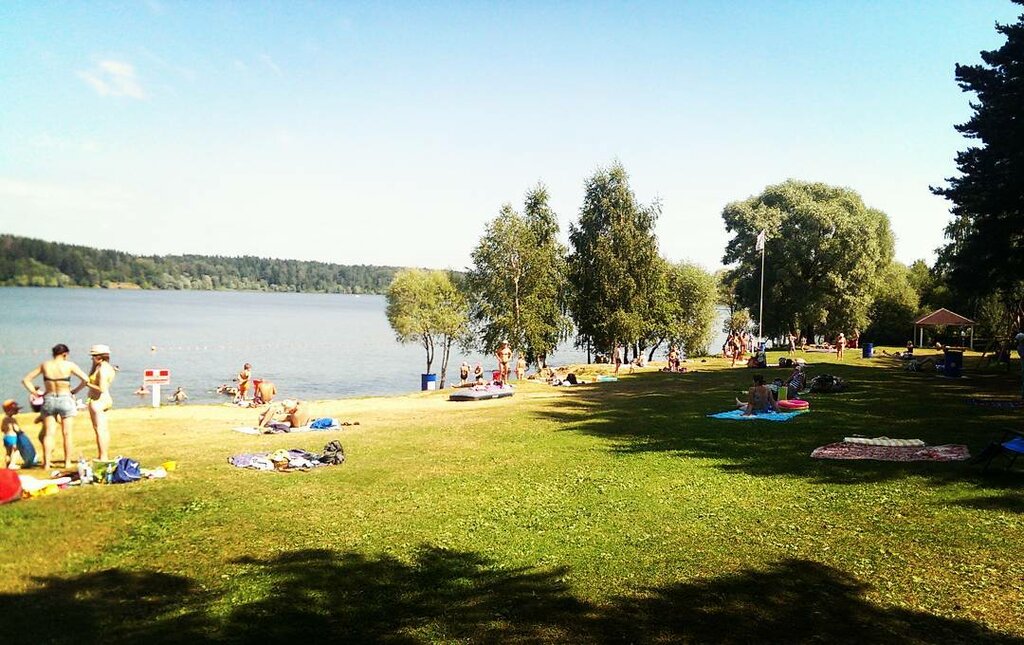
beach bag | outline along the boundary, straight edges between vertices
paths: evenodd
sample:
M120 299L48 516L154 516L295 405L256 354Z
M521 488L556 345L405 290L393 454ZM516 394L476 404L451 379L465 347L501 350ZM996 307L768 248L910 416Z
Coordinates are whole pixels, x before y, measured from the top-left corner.
M141 471L139 462L131 459L123 457L119 458L110 479L111 483L130 483L141 479Z
M0 505L5 504L20 499L22 495L22 489L20 479L14 470L2 469L0 472Z
M333 440L325 445L323 452L319 458L319 462L330 465L341 465L345 460L345 454L342 446L338 440Z
M36 451L30 438L23 432L17 432L17 449L21 456L24 465L28 467L36 465Z

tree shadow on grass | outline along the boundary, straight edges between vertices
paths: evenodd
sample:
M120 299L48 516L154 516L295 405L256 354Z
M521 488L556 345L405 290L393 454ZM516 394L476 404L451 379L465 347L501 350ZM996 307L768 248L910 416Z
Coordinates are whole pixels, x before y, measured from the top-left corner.
M199 610L208 596L189 578L149 570L137 571L112 569L67 577L52 576L33 580L39 587L21 594L0 594L0 605L3 609L3 643L53 643L157 643L198 642L208 638L212 622Z
M40 580L40 588L21 594L0 595L7 634L24 635L26 642L299 642L409 643L446 641L487 642L653 643L658 642L943 642L948 643L1023 642L969 621L949 619L915 611L877 606L864 598L868 588L835 568L804 560L781 561L769 567L650 589L597 604L575 597L563 581L569 572L562 569L502 569L479 555L423 546L409 563L390 557L317 550L292 551L264 560L248 558L235 562L244 575L232 577L234 586L245 580L244 602L236 602L224 617L213 615L226 596L199 592L196 581L151 571L127 572L119 570Z
M763 570L748 570L699 582L677 584L651 590L644 598L618 598L616 610L599 619L603 624L602 632L617 635L617 640L650 643L660 642L775 643L815 642L848 643L942 643L1023 642L1016 638L998 633L971 621L950 619L907 609L880 607L865 600L866 586L837 569L807 560L785 560ZM634 626L642 626L638 635Z
M744 396L755 372L769 380L787 377L789 369L773 368L758 371L741 369L682 374L643 373L620 382L582 386L537 414L561 422L567 430L608 439L614 451L622 453L663 452L713 460L719 469L763 476L792 476L832 484L882 482L913 475L939 483L968 480L983 488L1001 485L975 467L961 462L895 462L819 460L808 457L814 448L854 435L918 438L932 445L963 443L976 453L999 433L1000 424L1012 423L1011 412L966 405L965 397L978 391L979 379L941 379L936 376L867 366L827 364L810 368L810 374L831 373L843 377L849 384L848 391L836 394L810 394L811 412L786 422L717 420L706 415L734 408L735 398ZM1011 475L1006 485L1020 485L1024 480Z
M423 546L409 564L387 555L370 558L358 553L340 554L325 550L296 551L265 560L246 559L237 562L251 575L270 579L270 592L265 598L236 608L227 621L226 632L245 641L290 639L315 640L330 636L358 642L397 642L471 640L490 642L565 639L564 631L586 613L586 604L573 597L561 580L566 570L501 570L479 555Z

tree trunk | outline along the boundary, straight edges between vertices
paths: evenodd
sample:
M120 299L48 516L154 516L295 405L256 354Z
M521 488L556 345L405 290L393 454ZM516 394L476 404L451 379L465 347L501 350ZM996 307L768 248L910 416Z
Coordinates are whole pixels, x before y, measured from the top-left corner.
M454 338L446 335L443 340L443 346L442 363L440 375L439 389L444 389L446 381L446 373L450 355L450 348L454 341Z
M656 351L660 346L663 340L659 339L655 343L651 348L648 358L648 362L652 362L654 355Z

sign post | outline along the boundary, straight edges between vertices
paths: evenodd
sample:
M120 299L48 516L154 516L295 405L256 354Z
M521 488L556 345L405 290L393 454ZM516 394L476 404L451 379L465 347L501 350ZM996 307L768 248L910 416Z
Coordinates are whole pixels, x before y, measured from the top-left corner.
M170 385L170 373L169 369L163 368L148 368L144 370L143 379L143 385L150 386L152 394L151 403L152 407L157 408L160 406L161 385Z

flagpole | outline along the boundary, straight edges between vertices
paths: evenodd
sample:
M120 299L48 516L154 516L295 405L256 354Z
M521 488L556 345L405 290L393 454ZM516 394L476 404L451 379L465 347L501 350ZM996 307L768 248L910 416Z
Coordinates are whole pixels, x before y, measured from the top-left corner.
M759 321L759 343L763 343L763 293L764 283L765 261L765 253L766 245L762 238L761 246L762 254L761 276L760 285ZM765 234L762 230L762 236Z

